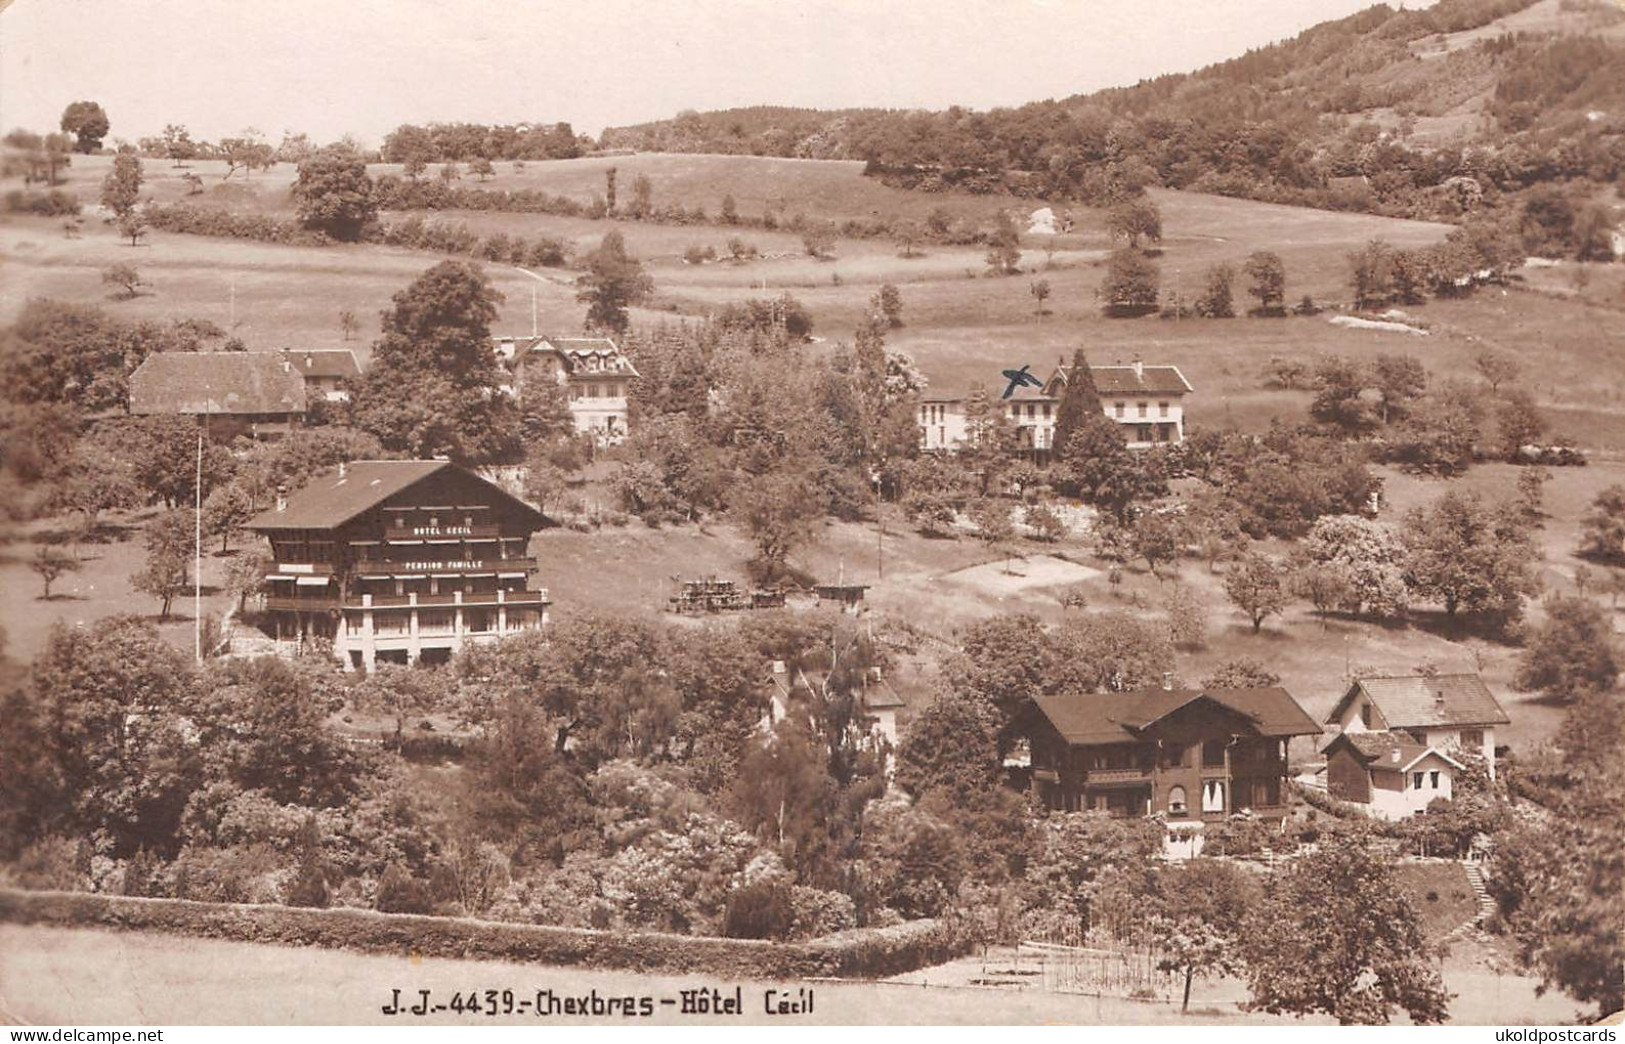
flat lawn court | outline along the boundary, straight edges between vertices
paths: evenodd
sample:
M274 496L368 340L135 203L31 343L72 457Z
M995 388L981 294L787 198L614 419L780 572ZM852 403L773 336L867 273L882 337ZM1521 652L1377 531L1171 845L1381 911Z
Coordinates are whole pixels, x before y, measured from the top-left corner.
M676 1008L657 1005L653 1023L738 1023L771 1021L763 1012L764 991L779 985L615 971L389 956L83 929L0 925L0 1021L37 1024L379 1024L558 1023L570 1020L443 1013L422 1018L385 1017L381 1010L398 988L405 997L428 988L448 1001L452 992L508 988L525 997L545 988L566 995L677 997L682 988L742 986L744 1013L740 1016L679 1016ZM964 968L948 965L881 983L799 983L816 991L813 1015L776 1017L783 1024L1062 1024L1279 1023L1293 1021L1240 1012L1232 1001L1193 1002L1192 1014L1182 1017L1175 1006L1044 992L1040 989L1003 990L945 985L963 979ZM1486 971L1475 964L1446 962L1445 973L1457 1018L1479 1024L1568 1023L1576 1019L1577 1005L1558 994L1535 997L1533 980ZM1214 993L1235 996L1234 983L1217 983Z

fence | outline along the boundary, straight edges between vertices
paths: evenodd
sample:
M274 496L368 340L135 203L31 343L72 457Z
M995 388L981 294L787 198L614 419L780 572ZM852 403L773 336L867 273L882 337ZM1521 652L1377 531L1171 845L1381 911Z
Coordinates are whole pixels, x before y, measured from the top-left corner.
M1175 973L1157 970L1158 954L1147 948L1105 949L1071 946L1035 941L1023 941L1019 951L1038 955L1043 967L1043 988L1050 992L1174 1002L1180 1001L1183 982Z

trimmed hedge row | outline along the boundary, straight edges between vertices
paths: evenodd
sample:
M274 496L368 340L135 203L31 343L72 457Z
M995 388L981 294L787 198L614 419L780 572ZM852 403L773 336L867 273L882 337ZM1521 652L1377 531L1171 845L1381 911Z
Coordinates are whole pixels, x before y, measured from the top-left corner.
M479 959L673 973L707 973L725 977L780 980L813 977L877 977L901 973L968 953L968 941L950 923L917 920L888 928L852 930L798 944L652 933L615 932L413 915L384 914L359 909L322 909L224 904L63 892L35 892L0 889L0 922L136 930L279 945L312 945L360 952L461 959Z

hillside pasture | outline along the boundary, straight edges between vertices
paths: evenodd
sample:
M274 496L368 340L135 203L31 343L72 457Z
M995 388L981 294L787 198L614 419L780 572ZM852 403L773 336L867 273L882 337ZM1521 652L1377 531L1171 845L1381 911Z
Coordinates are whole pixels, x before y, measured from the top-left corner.
M112 229L91 218L80 238L65 238L56 220L7 218L0 221L0 257L6 265L6 278L0 285L0 324L11 322L30 298L49 298L102 307L115 317L129 321L199 319L211 321L255 351L289 347L351 347L365 360L379 332L379 316L396 294L443 257L432 253L376 246L295 247L241 240L152 232L140 247L132 247ZM533 277L506 265L485 264L486 273L503 297L494 332L529 333L534 287L540 329L579 331L582 312L568 273L548 273L551 278ZM148 284L136 298L114 300L100 278L103 269L117 263L134 264ZM354 340L344 343L338 319L345 309L354 312L361 326Z
M905 326L888 334L889 343L912 354L936 393L959 393L976 384L997 385L1001 369L1030 362L1040 372L1081 345L1098 364L1143 359L1180 365L1197 390L1188 406L1191 423L1252 431L1303 418L1307 395L1263 388L1260 373L1273 356L1311 363L1323 353L1370 359L1386 351L1421 357L1435 379L1472 376L1473 357L1490 346L1521 361L1538 402L1549 406L1552 429L1599 450L1625 450L1625 373L1614 347L1625 334L1625 312L1605 306L1615 266L1594 266L1596 291L1568 298L1545 269L1528 272L1535 293L1490 288L1469 299L1432 302L1410 309L1429 337L1336 327L1321 318L1211 320L1105 319L1099 300L1109 242L1101 212L1060 206L1076 223L1065 235L1023 237L1020 275L988 276L981 247L922 244L919 256L904 259L887 239L839 239L827 260L808 257L798 234L720 224L720 199L731 192L747 218L772 204L787 217L922 219L934 209L982 226L1001 208L1026 213L1041 200L895 190L862 175L860 163L729 156L646 154L499 165L488 187L537 189L589 202L613 165L623 201L639 174L649 178L655 204L706 208L711 224L681 225L456 210L426 213L425 220L464 224L477 235L560 238L579 256L615 228L649 267L657 292L633 323L713 315L730 303L791 292L806 305L824 342L848 341L883 282L900 286ZM291 247L153 233L145 247L130 248L93 217L83 238L67 240L54 220L0 219L0 250L12 264L0 300L0 322L32 295L98 303L130 318L208 318L258 348L339 343L338 313L353 310L363 323L354 346L364 350L391 295L439 258L435 254L375 246ZM1190 302L1201 292L1210 266L1225 262L1239 269L1254 250L1275 250L1286 262L1288 303L1304 296L1331 305L1347 300L1347 254L1375 238L1409 249L1442 240L1448 226L1153 189L1163 214L1162 291ZM495 330L510 334L530 331L533 295L538 330L574 332L582 317L569 270L524 271L489 263L486 269L506 299ZM291 165L221 181L222 163L193 163L207 189L193 203L285 213ZM140 298L112 302L99 270L118 261L134 261L152 285ZM149 159L146 188L158 200L184 199L183 170ZM752 244L765 256L750 261L689 264L685 252L710 247L723 257L733 236ZM107 157L78 157L68 176L71 189L92 200ZM1038 315L1031 285L1041 278L1051 285L1045 314ZM1238 310L1251 304L1239 270L1234 291ZM236 325L230 320L232 284L236 283Z
M59 577L53 584L52 598L44 599L41 581L28 565L36 548L45 538L44 526L32 526L27 537L0 544L0 619L9 656L26 663L41 651L54 625L90 625L108 616L129 614L151 619L168 642L190 653L194 647L193 593L191 587L175 599L169 620L158 620L159 600L134 589L129 578L144 567L145 555L139 527L156 512L150 511L105 520L98 541L58 546L77 559L78 568ZM205 617L218 619L231 607L231 600L220 588L229 557L217 556L218 540L204 546L202 577L202 610ZM242 540L233 543L233 553L242 547Z

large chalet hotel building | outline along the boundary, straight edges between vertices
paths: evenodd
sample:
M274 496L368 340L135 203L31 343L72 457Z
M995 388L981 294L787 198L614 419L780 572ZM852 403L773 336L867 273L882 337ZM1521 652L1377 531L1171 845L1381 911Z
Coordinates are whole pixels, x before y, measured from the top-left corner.
M1130 448L1144 448L1184 441L1184 397L1194 390L1176 365L1145 365L1137 361L1129 365L1090 366L1105 415L1121 425ZM1052 449L1059 404L1065 392L1069 366L1059 364L1042 387L1018 386L1003 400L1023 447L1042 454ZM964 396L926 396L921 399L918 415L923 450L951 451L964 444L969 436Z
M529 586L537 564L526 551L532 533L542 525L540 513L492 483L448 461L354 461L318 477L292 496L279 495L277 505L248 521L247 528L269 539L275 564L267 574L264 600L271 633L281 642L331 641L334 654L350 668L372 669L377 663L443 662L465 644L486 642L545 625L549 603L548 592Z

